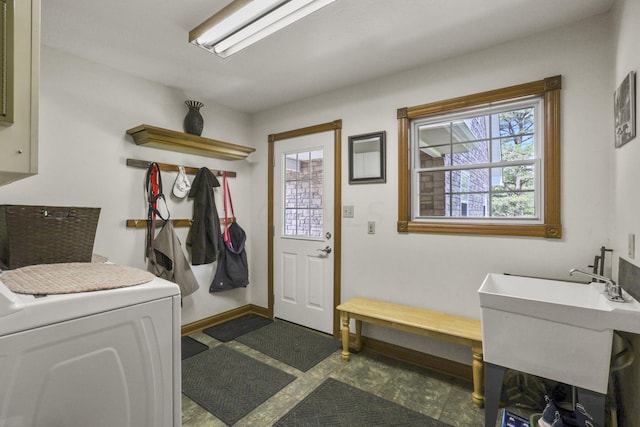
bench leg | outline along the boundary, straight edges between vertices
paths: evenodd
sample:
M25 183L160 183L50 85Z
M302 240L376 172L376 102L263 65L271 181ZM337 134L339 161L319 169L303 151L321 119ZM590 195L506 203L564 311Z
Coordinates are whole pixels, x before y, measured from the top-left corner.
M355 321L355 330L356 328L355 334L356 332L354 347L356 351L360 351L362 347L361 333L362 331L362 321L357 319Z
M473 363L472 361L473 385L474 390L472 394L472 400L476 407L481 408L484 406L484 393L483 389L484 383L484 371L483 352L481 343L472 346Z
M343 348L342 353L342 360L348 361L350 356L349 349L349 316L347 312L341 311L340 315L341 321L341 328L342 344Z

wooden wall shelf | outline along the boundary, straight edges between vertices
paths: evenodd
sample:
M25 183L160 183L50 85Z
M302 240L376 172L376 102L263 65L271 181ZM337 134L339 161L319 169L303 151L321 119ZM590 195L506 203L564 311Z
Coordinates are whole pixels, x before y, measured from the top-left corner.
M255 151L255 148L243 146L176 131L161 128L143 124L125 131L132 136L136 144L151 147L216 158L224 160L240 160L244 159L251 153Z

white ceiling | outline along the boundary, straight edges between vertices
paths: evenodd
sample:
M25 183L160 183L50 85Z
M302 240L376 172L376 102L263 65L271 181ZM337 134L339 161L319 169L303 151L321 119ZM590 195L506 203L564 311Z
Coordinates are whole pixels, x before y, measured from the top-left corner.
M281 104L475 50L498 44L608 11L614 0L339 0L283 30L226 59L222 59L188 43L188 32L231 0L42 0L42 43L141 77L183 90L186 96L196 99L210 99L236 110L253 113Z

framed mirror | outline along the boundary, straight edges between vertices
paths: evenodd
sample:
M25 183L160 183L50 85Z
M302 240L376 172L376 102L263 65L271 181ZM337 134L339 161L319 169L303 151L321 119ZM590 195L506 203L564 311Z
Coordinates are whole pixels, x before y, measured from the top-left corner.
M382 183L386 182L386 158L385 154L386 136L386 131L384 131L352 136L348 137L349 163L349 184Z

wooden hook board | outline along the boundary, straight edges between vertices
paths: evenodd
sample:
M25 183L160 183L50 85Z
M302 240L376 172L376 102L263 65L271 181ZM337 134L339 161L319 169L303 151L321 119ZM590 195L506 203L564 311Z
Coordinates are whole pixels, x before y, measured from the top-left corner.
M146 219L126 219L126 227L131 228L146 228L148 220ZM193 221L190 219L170 219L174 227L190 227ZM225 224L227 222L233 222L235 218L228 218L228 221L221 217L220 222L221 224ZM164 220L157 219L156 222L156 226L160 226L164 225Z
M147 169L152 162L144 160L134 159L126 159L126 165L128 166L140 168ZM179 172L179 165L170 164L162 163L157 163L161 171L170 171ZM196 175L201 168L183 166L187 174ZM211 172L216 176L222 176L225 171L217 170L212 169ZM226 171L227 177L231 178L237 176L236 172L230 171Z

